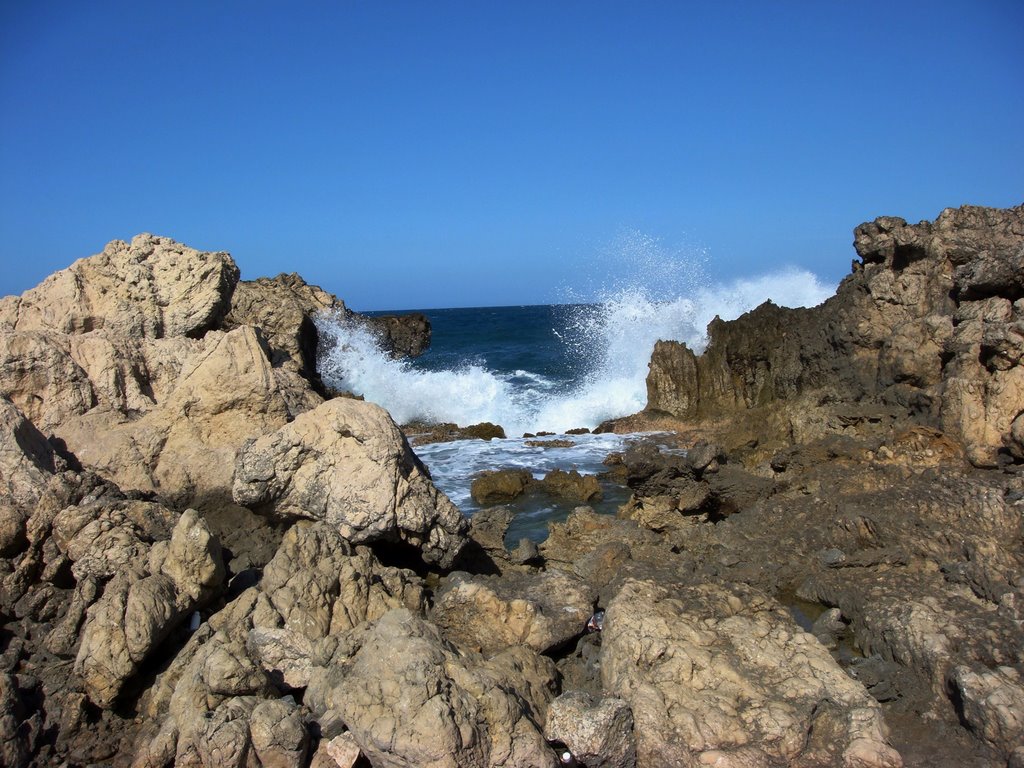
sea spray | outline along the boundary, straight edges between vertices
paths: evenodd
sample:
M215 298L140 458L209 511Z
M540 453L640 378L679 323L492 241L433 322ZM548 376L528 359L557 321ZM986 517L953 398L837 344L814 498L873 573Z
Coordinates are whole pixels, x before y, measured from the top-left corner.
M359 324L327 316L316 319L323 347L318 369L329 386L353 392L385 407L399 423L418 420L466 425L487 421L503 425L508 435L542 431L561 432L574 427L594 427L601 421L641 410L646 402L645 380L651 352L657 339L676 339L701 352L706 342L706 325L716 316L730 320L769 299L784 306L814 306L832 293L810 272L791 270L722 285L684 286L685 291L666 299L671 287L656 274L647 274L652 287L638 284L636 280L623 281L595 303L567 306L550 315L546 338L557 347L565 368L559 375L520 367L489 366L486 345L463 360L449 360L446 368L432 371L416 361L390 359L380 348L372 333ZM499 310L475 310L479 313L495 314Z

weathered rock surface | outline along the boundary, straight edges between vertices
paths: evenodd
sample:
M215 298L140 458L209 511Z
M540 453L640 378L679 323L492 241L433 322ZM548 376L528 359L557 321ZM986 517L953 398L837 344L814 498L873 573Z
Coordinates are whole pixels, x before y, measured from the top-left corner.
M589 768L634 768L637 764L633 716L628 704L621 699L603 698L598 700L583 691L568 691L550 703L544 734L549 741L564 744L575 761Z
M437 628L405 610L392 610L357 639L357 645L345 661L338 660L316 678L305 696L314 712L337 712L372 765L408 768L459 768L556 766L556 757L543 738L541 725L550 698L555 674L552 662L519 645L486 660L476 655L461 655L443 640Z
M167 238L142 233L127 243L115 239L100 254L76 261L71 267L53 274L38 286L19 297L7 297L0 301L0 331L54 331L64 334L79 334L106 328L136 338L197 337L214 327L227 312L232 294L240 272L229 254L197 251Z
M860 684L848 677L814 638L800 630L770 598L759 598L746 587L712 584L675 590L649 582L628 582L608 607L603 634L601 673L605 690L629 703L636 723L638 764L648 766L704 765L718 760L734 764L769 764L902 766L900 755L886 743L887 732L881 710Z
M491 506L504 503L515 499L524 493L533 480L531 473L526 470L495 470L482 473L472 481L470 489L473 500L483 506Z
M426 561L450 567L463 543L467 523L456 507L435 487L386 411L373 404L341 398L328 402L273 433L250 442L238 453L233 494L235 502L272 516L286 519L303 518L327 521L351 542L400 541L420 548Z
M506 575L501 578L476 577L460 574L453 574L435 596L431 620L441 628L447 638L459 646L490 654L510 646L525 645L538 652L550 652L582 634L593 611L596 595L582 580L563 571L551 571Z
M945 210L935 221L911 225L896 217L883 217L855 229L855 246L861 258L832 299L813 309L783 309L768 303L732 322L712 321L707 349L699 356L675 341L659 342L652 357L648 385L648 408L692 422L698 419L762 419L761 427L733 425L732 441L739 445L759 429L761 438L808 440L857 425L901 418L937 426L964 442L973 463L992 467L1004 446L1017 444L1010 427L1021 412L1023 370L1018 364L1022 351L1020 274L1024 272L1024 206L1003 210L967 206Z

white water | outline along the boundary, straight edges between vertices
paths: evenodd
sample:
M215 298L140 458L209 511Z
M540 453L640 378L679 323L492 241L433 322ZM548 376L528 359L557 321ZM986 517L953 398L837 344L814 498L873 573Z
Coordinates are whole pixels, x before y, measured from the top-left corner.
M541 431L560 432L577 427L592 428L604 420L641 411L647 402L645 380L654 343L660 339L680 340L699 353L706 344L705 328L715 316L730 320L770 299L781 306L815 306L834 292L807 271L790 270L720 285L694 285L696 269L680 274L677 261L654 268L647 264L640 274L651 286L634 279L605 293L596 307L582 308L566 329L558 329L590 363L589 371L568 391L556 391L544 377L523 370L504 376L476 364L467 364L451 371L418 370L411 362L391 360L381 352L370 332L324 316L316 322L322 337L334 340L333 348L321 357L320 373L330 386L353 391L386 408L399 424L412 421L451 422L464 426L486 421L502 425L509 436Z

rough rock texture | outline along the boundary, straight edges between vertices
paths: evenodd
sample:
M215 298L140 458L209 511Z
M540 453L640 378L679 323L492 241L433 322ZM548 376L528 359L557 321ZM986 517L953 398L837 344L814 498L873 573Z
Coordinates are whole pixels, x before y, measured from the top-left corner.
M141 233L129 243L117 240L110 242L100 254L77 261L68 268L53 274L38 286L19 297L8 297L0 301L0 331L55 331L65 334L79 334L106 328L135 338L196 337L215 326L226 313L240 271L228 254L197 251L167 238Z
M895 217L883 217L855 229L855 246L861 258L833 298L814 309L783 309L768 303L732 322L713 321L708 329L708 345L699 357L678 342L660 341L653 353L648 381L648 410L669 413L684 420L735 418L737 413L756 412L763 420L760 438L807 440L857 424L911 418L941 428L964 443L974 464L992 466L1004 445L1019 451L1010 425L1022 414L1024 369L1018 365L1024 342L1021 330L1021 277L1024 272L1024 206L1003 210L967 206L945 210L935 221L911 225ZM732 438L738 443L753 433L748 425Z
M281 274L274 278L260 278L254 281L240 281L236 287L230 310L223 323L228 328L249 325L259 327L271 350L271 363L276 367L287 364L293 364L306 375L315 375L317 351L319 339L313 317L322 312L347 312L344 303L317 286L307 284L298 274Z
M235 472L234 501L278 518L305 518L323 520L335 527L346 538L355 543L382 540L406 542L422 549L424 560L449 567L463 544L467 525L462 515L433 484L387 413L375 404L341 398L326 403L275 432L250 442L239 453Z
M689 766L721 761L738 764L901 766L900 755L886 744L886 727L879 706L859 684L846 675L813 637L798 630L778 605L739 586L709 585L674 590L649 582L628 582L607 609L601 655L601 676L606 691L630 703L636 723L638 763L647 766Z
M209 505L230 502L234 459L239 447L250 438L286 424L289 410L255 330L248 326L226 333L213 331L194 347L192 353L184 360L173 387L159 403L138 418L130 419L110 408L98 407L79 417L68 419L58 428L58 434L79 459L127 489L154 490L178 504Z
M400 315L368 316L357 316L360 322L364 323L373 330L385 350L395 357L416 357L422 354L430 345L432 329L428 318L421 313L409 313Z
M605 698L598 700L583 691L568 691L557 698L550 704L545 728L545 737L551 742L563 743L577 763L592 768L636 768L636 743L633 718L629 705L621 699Z
M308 711L280 698L283 692L303 691L323 676L347 631L357 629L395 609L422 611L423 589L414 573L381 565L367 548L353 548L326 524L302 521L290 528L258 585L246 590L203 624L147 693L140 708L160 726L141 745L134 765L158 766L173 758L176 765L209 765L218 752L241 756L251 749L278 756L278 765L303 766L311 736L305 722Z
M524 493L533 480L531 473L526 470L496 470L483 472L471 482L470 490L473 500L477 503L484 506L490 506L513 500Z
M461 655L441 638L437 628L403 609L390 612L356 639L357 646L343 660L337 659L309 687L306 698L314 712L337 712L372 765L388 768L472 768L492 766L532 768L557 765L555 755L543 739L542 724L555 674L553 663L522 646L510 649L487 660L475 655Z
M563 571L554 570L520 575L509 574L500 579L482 577L470 578L463 574L455 574L445 583L435 597L431 620L440 627L448 639L460 646L489 654L514 645L525 645L538 652L548 652L565 644L582 633L592 613L596 595L582 580Z
M211 537L205 524L194 510L188 510L179 519L168 542L155 545L148 553L137 544L125 547L123 538L115 550L112 538L133 535L117 517L117 510L111 510L113 523L120 526L106 530L93 519L80 530L74 530L83 519L78 513L73 524L59 516L54 525L60 539L68 538L66 546L78 579L112 577L105 587L102 596L87 610L74 670L81 676L90 699L101 707L110 706L127 680L133 676L150 653L186 615L211 597L223 580L224 572L219 543ZM113 564L107 555L114 553L130 561ZM142 554L148 554L148 567L141 567L137 559Z

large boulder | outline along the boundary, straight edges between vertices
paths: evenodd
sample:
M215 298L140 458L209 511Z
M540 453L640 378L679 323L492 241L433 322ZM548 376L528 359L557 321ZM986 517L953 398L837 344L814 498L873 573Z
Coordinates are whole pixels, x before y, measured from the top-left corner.
M98 517L75 530L83 515L75 514L76 521L62 537L68 537L64 545L78 569L79 580L112 576L99 599L89 608L82 629L75 667L91 700L101 707L110 707L127 680L131 678L150 654L186 616L209 599L224 580L224 568L219 545L195 510L187 510L178 520L169 539L150 546L140 538L134 522L115 507L106 521ZM57 529L67 524L59 518L54 524Z
M801 631L775 602L749 587L711 584L673 588L648 581L629 581L608 606L602 635L601 676L604 691L629 703L635 719L638 764L652 768L715 763L745 765L796 764L811 766L901 766L903 760L886 742L887 731L880 708L861 685L844 672L814 637Z
M110 407L97 407L78 417L67 419L56 431L83 464L87 464L125 488L160 492L165 498L181 505L216 506L230 501L236 451L246 440L285 425L290 412L254 328L242 327L230 332L212 332L194 344L181 366L173 386L159 403L135 419Z
M524 647L511 648L485 661L479 656L461 654L443 640L437 628L403 609L391 611L360 635L356 644L313 680L304 700L318 716L336 711L371 764L388 768L465 768L504 767L539 768L556 765L556 757L543 738L541 727L556 673L553 662Z
M240 271L227 253L198 251L164 237L141 233L129 243L117 240L110 242L100 254L79 260L66 269L55 273L20 297L8 297L0 301L0 331L48 330L66 334L78 334L104 328L139 338L157 338L177 336L199 336L215 326L226 313Z
M449 568L465 540L464 535L468 525L458 509L433 484L387 412L373 404L340 397L302 415L279 430L252 440L238 454L233 492L235 502L278 519L303 518L326 521L351 542L400 541L420 548L425 561Z
M545 572L506 574L500 578L474 577L463 574L453 575L435 597L431 618L444 632L446 637L460 646L490 653L515 645L523 644L539 652L548 652L563 646L584 632L596 600L596 593L580 579L564 571L550 570Z

